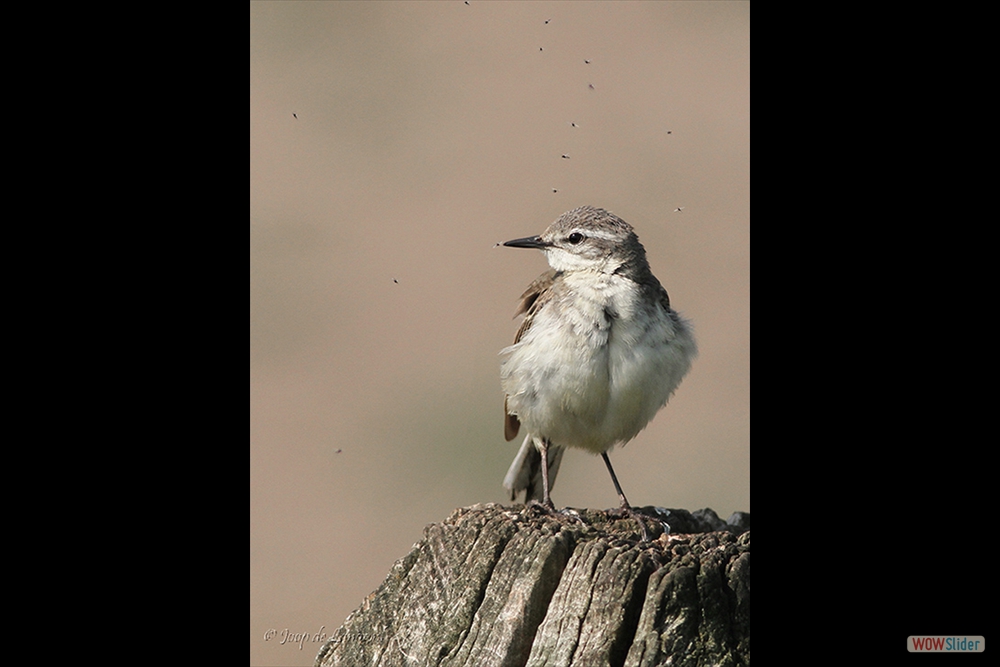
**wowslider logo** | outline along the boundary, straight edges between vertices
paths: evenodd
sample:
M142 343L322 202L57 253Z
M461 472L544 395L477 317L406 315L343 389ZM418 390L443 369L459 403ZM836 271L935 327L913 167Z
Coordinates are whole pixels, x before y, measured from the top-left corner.
M907 641L908 652L950 652L954 653L985 652L985 640L983 636L963 636L959 637L939 636L908 636Z

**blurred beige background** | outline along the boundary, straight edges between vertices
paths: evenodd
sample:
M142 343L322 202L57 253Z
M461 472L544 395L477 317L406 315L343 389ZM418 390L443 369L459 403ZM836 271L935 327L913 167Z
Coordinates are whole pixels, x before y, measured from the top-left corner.
M493 247L496 242L539 233L562 212L586 203L610 209L634 226L675 307L694 321L702 354L670 403L637 439L611 456L632 504L715 510L722 516L749 509L749 4L741 2L455 2L252 2L250 6L250 662L255 665L310 665L320 645L315 635L334 631L420 537L425 524L444 520L457 506L508 501L500 484L521 440L504 442L497 352L512 341L518 323L511 319L520 292L547 267L541 252ZM618 502L601 458L571 450L565 457L553 495L558 506L609 508ZM309 633L303 643L282 642L284 633Z

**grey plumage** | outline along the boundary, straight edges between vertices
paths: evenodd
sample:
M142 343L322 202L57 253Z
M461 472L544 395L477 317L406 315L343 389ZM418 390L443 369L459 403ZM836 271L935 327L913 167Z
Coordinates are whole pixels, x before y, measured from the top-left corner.
M510 240L503 245L542 249L552 268L535 280L523 294L516 314L525 314L513 345L501 351L501 381L505 394L505 437L511 441L524 425L527 435L503 483L513 499L523 490L526 500L549 501L542 472L542 451L547 452L549 492L567 446L604 454L618 444L627 442L640 432L676 390L697 352L689 323L672 310L667 292L651 272L643 248L630 224L603 209L586 206L565 213L539 236ZM628 505L619 488L623 508Z

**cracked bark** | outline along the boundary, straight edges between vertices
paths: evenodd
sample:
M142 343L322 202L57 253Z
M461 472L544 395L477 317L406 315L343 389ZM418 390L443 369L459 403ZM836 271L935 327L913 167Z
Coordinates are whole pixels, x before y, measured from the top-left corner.
M692 513L673 509L665 519L671 531L643 544L635 521L598 511L580 511L580 521L523 508L487 504L457 510L444 523L427 526L424 539L393 567L383 584L345 622L319 652L315 665L404 665L546 667L581 665L749 665L749 515L738 513L726 524L708 510ZM657 535L657 521L648 521Z

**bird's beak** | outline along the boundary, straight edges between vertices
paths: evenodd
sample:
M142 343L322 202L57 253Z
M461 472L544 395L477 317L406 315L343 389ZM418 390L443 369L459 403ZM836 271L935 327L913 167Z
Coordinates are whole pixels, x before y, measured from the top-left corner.
M532 236L523 238L511 240L503 243L503 246L523 248L546 248L552 244L546 242L539 236Z

